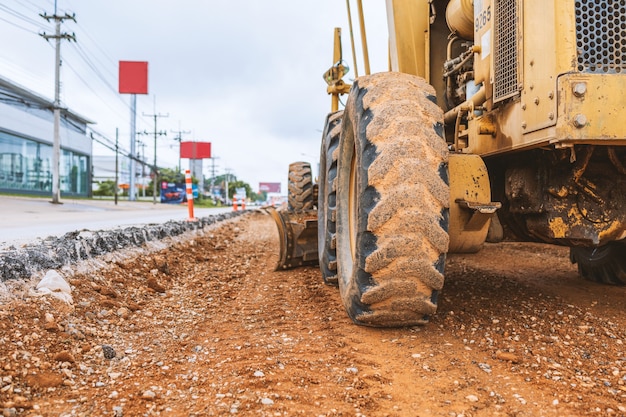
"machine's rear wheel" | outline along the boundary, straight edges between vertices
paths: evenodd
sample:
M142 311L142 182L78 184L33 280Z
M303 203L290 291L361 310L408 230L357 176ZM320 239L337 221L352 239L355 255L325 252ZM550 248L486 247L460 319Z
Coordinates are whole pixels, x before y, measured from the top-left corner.
M307 210L312 209L316 202L314 199L313 181L310 164L306 162L295 162L289 165L288 180L288 209L294 211Z
M438 292L443 286L445 257L449 242L448 232L449 189L447 165L448 150L443 135L443 112L435 103L434 89L421 78L399 73L381 73L360 78L354 83L344 112L339 146L337 208L337 253L339 286L342 300L349 315L355 323L370 326L400 326L421 324L427 321L427 316L435 312Z
M621 285L626 285L626 245L622 242L612 242L604 246L596 248L574 247L570 248L570 261L578 265L578 271L580 276L587 280L606 284Z
M344 111L338 111L328 115L324 130L320 155L320 169L318 207L318 252L320 268L324 282L331 285L337 285L336 234L336 211L337 185L336 181L337 171L337 152L341 127L341 119Z

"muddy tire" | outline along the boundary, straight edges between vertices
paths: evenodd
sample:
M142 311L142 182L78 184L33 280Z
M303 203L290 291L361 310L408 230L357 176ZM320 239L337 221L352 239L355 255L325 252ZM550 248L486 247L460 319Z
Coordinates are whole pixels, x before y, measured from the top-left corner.
M318 207L318 248L319 264L324 282L330 285L338 285L337 276L336 245L336 202L337 190L336 186L338 146L341 129L341 119L343 115L343 110L327 115L324 131L322 137L322 143L320 153L320 169Z
M571 262L577 264L579 275L583 278L587 280L605 284L620 285L626 285L626 244L619 242L613 242L598 248L590 248L574 247L570 248L570 258Z
M316 202L314 199L313 181L311 167L309 163L305 162L295 162L289 165L288 180L288 209L295 211L308 210L313 208Z
M343 116L339 149L337 207L337 253L340 296L349 315L356 324L380 327L423 324L436 309L438 292L443 287L445 258L449 242L447 230L449 213L448 152L443 135L443 112L436 104L434 89L421 78L401 73L382 73L360 78L353 84Z

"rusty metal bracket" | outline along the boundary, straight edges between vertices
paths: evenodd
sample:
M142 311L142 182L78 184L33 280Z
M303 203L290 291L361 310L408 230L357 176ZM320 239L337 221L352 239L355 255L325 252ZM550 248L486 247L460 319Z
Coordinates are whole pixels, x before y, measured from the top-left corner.
M486 223L501 206L501 202L491 202L486 204L484 203L471 202L461 199L454 200L459 206L472 212L472 214L469 220L464 226L464 230L469 231L477 231L483 228Z

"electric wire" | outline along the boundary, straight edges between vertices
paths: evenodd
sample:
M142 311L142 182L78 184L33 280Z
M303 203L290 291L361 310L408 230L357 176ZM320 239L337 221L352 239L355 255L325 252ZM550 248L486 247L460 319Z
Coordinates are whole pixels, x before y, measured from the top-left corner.
M113 66L117 65L117 61L110 56L99 44L86 30L77 20L76 25L82 32L81 35L84 34L100 52Z
M105 65L95 57L92 58L93 55L89 54L86 49L81 46L76 42L71 44L71 45L75 50L77 54L85 63L104 85L114 96L126 109L130 110L130 105L122 99L122 97L117 90L109 80L111 78L115 78L116 74L108 70L109 78L99 70L99 67L105 68L109 68L110 66ZM144 126L149 126L148 121L141 119L137 120ZM85 84L87 84L83 78L79 76L79 79ZM93 60L98 61L99 65L95 64ZM107 102L107 106L112 109L111 105ZM104 101L103 97L97 96L102 100ZM116 111L117 116L121 114ZM89 89L93 90L89 85ZM78 75L77 72L74 71Z
M112 86L107 78L101 72L81 46L76 42L71 44L72 47L74 47L78 54L99 79L101 80L106 87L114 93L117 93L116 89Z
M115 107L111 106L111 104L100 96L100 94L93 89L90 83L87 82L68 60L64 60L64 64L68 66L68 67L74 74L83 84L87 88L99 99L110 109L118 116L125 118L126 116L121 115Z
M121 96L113 85L109 80L116 77L115 73L109 69L117 64L83 27L77 24L80 38L87 38L93 45L111 64L107 65L102 62L96 55L91 54L84 48L76 42L73 46L77 57L84 62L106 88L106 91L112 93L122 103L124 107L130 110L130 104L123 100ZM92 87L93 83L89 83L74 66L75 60L65 54L63 56L63 62L84 86L88 89L101 101L117 116L123 119L128 117L119 113L119 108L115 108L114 106ZM32 25L41 30L50 30L50 26L45 26L46 23L35 20L8 6L0 4L0 12L4 12L12 17L29 25ZM31 34L40 35L38 32L12 20L0 16L0 20L27 32ZM151 128L150 121L144 119L143 116L138 114L137 122L147 129ZM21 0L28 4L19 3L21 6L34 11L29 5L35 8L40 8L34 2L27 0ZM14 97L2 97L0 101L7 102L16 102ZM96 142L101 144L110 150L115 150L109 139L109 146L107 146L100 141L96 140ZM55 49L52 44L48 42L51 48ZM99 68L105 69L106 75ZM146 162L137 159L142 164ZM54 4L51 0L49 4Z
M14 0L18 5L27 9L31 12L35 13L39 13L41 10L40 6L36 4L30 0ZM28 7L28 5L30 5L33 7Z
M110 78L105 76L98 68L109 68L115 65L115 63L89 34L84 28L82 34L93 42L96 47L113 65L103 65L101 60L96 57L92 58L78 43L75 43L77 55L84 61L91 70L100 80L108 90L112 92L117 99L121 102L124 107L130 109L130 105L123 100L109 80L116 76L112 71L108 71ZM16 18L33 25L42 30L49 29L44 23L30 18L22 13L0 3L0 11L4 11ZM119 116L120 115L107 101L103 99L79 73L79 72L71 68L74 73L82 83ZM30 33L39 34L33 30L0 16L1 20ZM140 118L137 120L143 125L148 126L148 122ZM71 67L69 61L66 56L64 63ZM28 3L34 6L33 2ZM94 60L99 64L95 65Z
M3 4L0 4L0 11L3 11L25 22L35 26L42 30L49 29L49 27L45 25L43 21L36 20L29 17Z
M20 29L28 32L33 34L37 34L37 32L36 32L31 29L26 28L20 25L5 18L1 17L0 16L0 20L1 20L11 25Z

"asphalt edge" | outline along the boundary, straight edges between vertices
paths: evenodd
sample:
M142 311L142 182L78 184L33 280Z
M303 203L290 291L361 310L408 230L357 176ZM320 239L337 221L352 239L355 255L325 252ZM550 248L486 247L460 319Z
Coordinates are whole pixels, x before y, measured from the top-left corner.
M141 247L151 242L156 242L168 238L179 236L187 232L196 232L213 225L239 216L250 212L242 211L234 211L200 218L193 221L169 221L164 223L115 229L94 231L88 230L79 230L67 233L59 237L49 237L38 243L25 245L19 248L11 247L0 250L0 283L15 280L25 280L42 271L53 269L59 269L121 250L136 247Z

